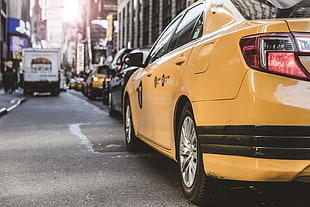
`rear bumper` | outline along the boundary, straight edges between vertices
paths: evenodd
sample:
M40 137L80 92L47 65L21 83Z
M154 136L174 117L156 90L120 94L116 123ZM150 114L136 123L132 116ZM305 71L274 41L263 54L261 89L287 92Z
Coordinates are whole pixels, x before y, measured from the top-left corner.
M50 82L41 81L37 82L24 82L24 90L31 92L52 92L58 89L59 91L60 86L59 82Z
M310 126L252 126L248 125L246 126L221 126L201 127L197 127L197 132L199 136L201 152L206 153L233 155L260 158L283 159L287 159L310 160Z
M298 180L305 182L310 182L310 126L248 126L214 126L208 127L198 126L197 130L200 147L200 151L203 156L204 167L206 174L225 179L249 181L265 181L274 182Z
M92 87L91 89L90 87L90 92L92 96L94 96L99 97L103 95L103 88L101 87Z

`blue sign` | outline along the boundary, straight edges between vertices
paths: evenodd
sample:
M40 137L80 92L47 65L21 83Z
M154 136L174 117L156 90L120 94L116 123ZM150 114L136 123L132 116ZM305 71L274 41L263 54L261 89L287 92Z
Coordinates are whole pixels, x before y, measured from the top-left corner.
M29 44L28 38L17 36L10 36L10 51L13 52L22 52L23 47L24 48L27 48Z
M8 21L8 29L9 33L17 34L28 35L26 36L30 37L30 27L31 29L30 22L19 19L9 18Z

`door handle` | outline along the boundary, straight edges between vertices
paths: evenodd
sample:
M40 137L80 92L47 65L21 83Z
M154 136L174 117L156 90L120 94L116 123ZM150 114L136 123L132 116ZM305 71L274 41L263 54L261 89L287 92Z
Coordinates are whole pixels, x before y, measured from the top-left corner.
M147 77L151 77L153 73L152 69L151 71L150 69L147 73Z
M178 57L175 61L175 64L178 65L182 65L185 61L185 57L184 56L180 56L182 57Z

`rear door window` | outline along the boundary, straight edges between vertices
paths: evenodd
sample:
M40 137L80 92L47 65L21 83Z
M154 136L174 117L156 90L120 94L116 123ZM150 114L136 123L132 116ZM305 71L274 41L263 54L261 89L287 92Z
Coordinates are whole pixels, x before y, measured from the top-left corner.
M196 6L187 11L187 12L183 18L173 36L169 45L169 47L168 52L173 50L193 40L194 39L196 39L202 35L202 27L203 23L202 19L202 15L204 8L204 4L200 4Z
M171 37L173 34L181 19L181 16L179 16L167 27L158 40L156 44L153 48L148 59L149 59L149 63L150 63L156 60L162 56L167 53L167 46Z

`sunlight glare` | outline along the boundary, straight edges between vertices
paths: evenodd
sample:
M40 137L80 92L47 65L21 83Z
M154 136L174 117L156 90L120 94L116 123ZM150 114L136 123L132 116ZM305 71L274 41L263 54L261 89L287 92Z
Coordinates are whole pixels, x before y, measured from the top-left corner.
M64 1L63 20L66 22L74 22L76 20L78 12L79 7L78 2L77 0L68 0Z

